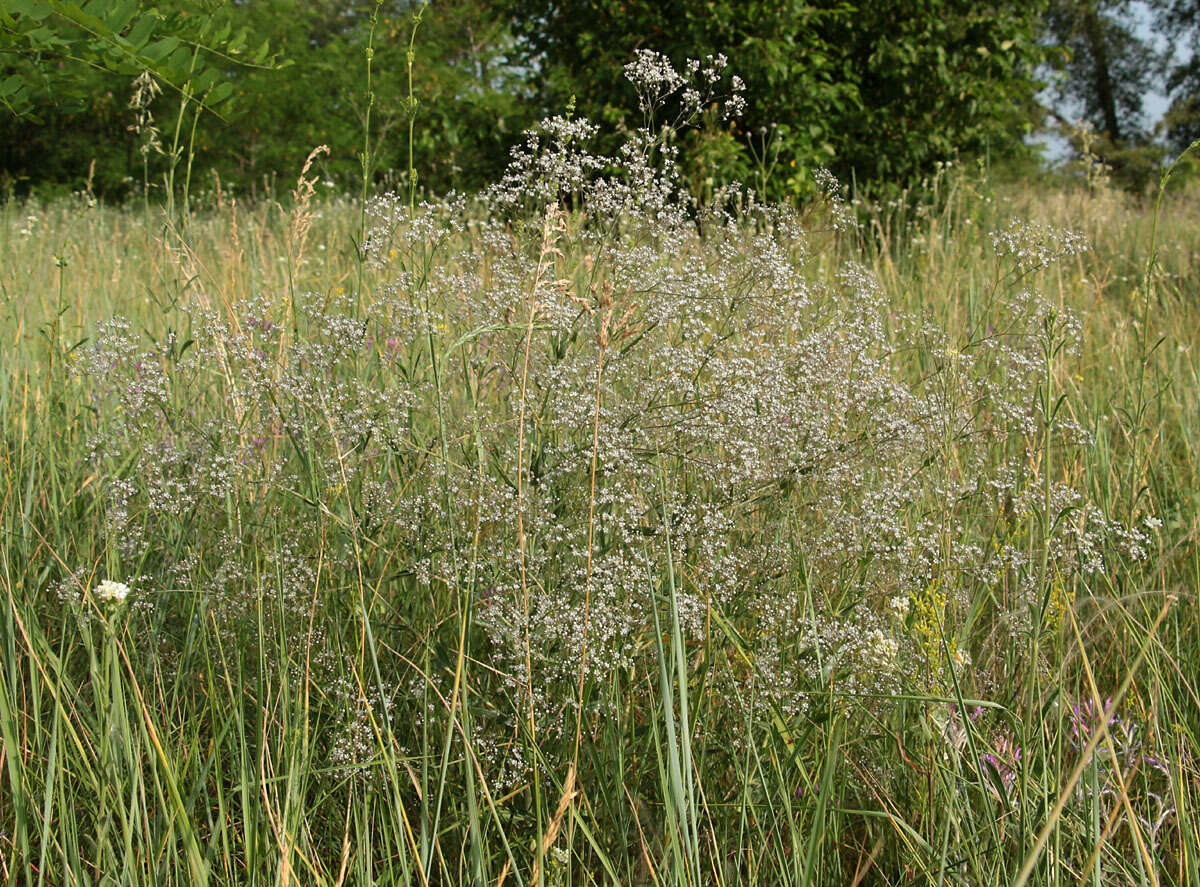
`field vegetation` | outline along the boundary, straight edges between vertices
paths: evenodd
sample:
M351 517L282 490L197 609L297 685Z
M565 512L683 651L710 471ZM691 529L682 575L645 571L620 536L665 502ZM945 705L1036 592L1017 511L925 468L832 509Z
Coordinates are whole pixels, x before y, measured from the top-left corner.
M0 878L20 884L497 885L1200 884L1200 736L1197 511L1200 501L1200 211L1193 192L1163 187L1151 201L1109 187L1101 170L1055 187L1006 182L983 167L942 166L915 191L873 204L819 171L803 208L768 203L734 186L697 201L680 173L664 108L739 110L741 94L716 57L682 67L645 52L628 66L644 118L611 154L594 153L613 139L577 116L550 117L525 136L499 182L477 195L419 203L411 192L365 200L325 193L307 164L289 200L249 203L213 189L185 216L91 197L0 204Z

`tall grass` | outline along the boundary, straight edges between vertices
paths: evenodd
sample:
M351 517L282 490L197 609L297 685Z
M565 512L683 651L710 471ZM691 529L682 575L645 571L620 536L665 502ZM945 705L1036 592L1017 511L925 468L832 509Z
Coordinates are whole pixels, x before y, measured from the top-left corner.
M535 213L509 202L428 207L301 197L294 206L221 204L191 217L185 240L151 210L70 203L0 207L0 424L0 665L0 873L12 884L1200 884L1197 582L1200 218L1190 195L1167 195L1158 213L1114 191L999 184L951 169L929 184L931 201L685 221L661 248L662 231L548 202ZM1014 432L996 433L1016 365L967 364L1006 308L1035 286L1047 305L1011 335L1029 396ZM1063 250L1010 284L993 238L1014 217L1083 233L1091 250ZM857 385L894 383L970 426L919 427L920 454L894 446L902 411L853 401ZM805 360L834 370L789 369L816 418L759 403L776 349L817 331ZM888 532L916 541L893 559L839 539L885 513L856 499L907 490ZM1075 569L1063 542L1091 507L1107 529L1094 540L1100 570ZM787 440L840 424L820 465L787 465ZM782 323L764 294L786 270L782 290L810 289L813 309ZM1003 487L1005 463L1028 473L994 508L968 490L974 475ZM865 376L852 352L870 331L883 376ZM134 587L121 605L91 594L106 577ZM882 486L891 459L926 486ZM669 281L711 286L726 301L670 292ZM378 222L366 265L358 249L364 210ZM849 262L859 269L844 297L833 282ZM1079 318L1078 350L1066 349L1068 311ZM1132 535L1148 516L1163 521L1142 544ZM1058 483L1082 492L1060 508ZM657 287L636 289L651 263Z

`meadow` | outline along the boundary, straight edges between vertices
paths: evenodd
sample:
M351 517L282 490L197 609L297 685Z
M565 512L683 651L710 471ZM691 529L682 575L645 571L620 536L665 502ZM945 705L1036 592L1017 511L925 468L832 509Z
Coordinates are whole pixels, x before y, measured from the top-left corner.
M527 137L504 179L484 194L419 203L406 194L358 200L327 193L307 166L290 198L249 204L213 189L184 220L150 205L107 206L90 198L0 205L0 876L9 884L497 885L1200 884L1200 554L1196 546L1200 494L1200 202L1185 188L1132 198L1096 176L1053 184L1003 182L976 168L945 167L915 195L848 203L838 182L818 174L819 197L802 209L762 204L739 188L691 201L658 129L637 130L615 156L592 155L586 121L555 117ZM647 108L683 83L642 70Z

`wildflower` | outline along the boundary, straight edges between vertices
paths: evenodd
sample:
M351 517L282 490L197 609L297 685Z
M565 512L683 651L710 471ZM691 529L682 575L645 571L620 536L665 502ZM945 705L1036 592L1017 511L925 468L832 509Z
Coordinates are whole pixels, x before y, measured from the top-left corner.
M110 580L104 580L96 586L94 593L98 600L108 603L118 603L124 600L129 594L131 590L127 584Z
M977 683L963 637L978 593L1002 584L1014 590L997 630L1023 637L1050 575L1070 592L1080 575L1105 569L1108 549L1149 552L1151 524L1117 525L1066 480L1045 479L1044 429L1052 426L1055 451L1091 442L1068 408L1043 416L1038 392L1082 336L1082 324L1059 304L1031 292L1008 294L987 316L986 336L899 309L881 280L863 265L825 265L800 213L763 204L738 185L698 205L653 114L669 107L681 128L720 96L722 57L692 60L678 71L661 55L640 52L628 70L646 114L614 155L599 153L599 127L573 114L546 119L519 142L504 176L474 204L460 197L414 207L405 195L370 200L362 256L385 280L372 292L297 293L284 313L269 295L245 299L238 322L206 307L188 310L193 347L144 345L129 321L115 319L78 350L102 421L88 449L101 477L107 530L125 560L159 556L135 514L197 515L196 522L223 525L228 501L253 488L253 508L287 521L286 535L310 539L310 513L295 508L295 493L313 480L281 442L306 442L337 474L318 483L324 499L344 496L353 536L383 534L408 553L411 582L432 595L457 583L445 532L477 541L477 625L486 640L488 699L521 701L517 712L489 702L475 722L474 748L493 788L517 787L534 767L510 737L532 716L539 737L563 738L564 711L600 717L625 699L580 700L581 679L601 687L651 662L662 603L647 580L673 560L696 564L696 581L675 589L671 609L685 644L723 644L711 631L714 606L729 614L752 648L753 668L722 669L722 695L754 718L815 716L829 705L885 708L912 686L948 692L953 682ZM307 633L287 636L333 669L338 660L308 615L314 587L356 563L357 545L322 558L304 544L284 549L270 540L269 582L258 582L255 539L220 536L217 573L203 586L222 631L256 615L261 594ZM437 712L409 707L444 688L386 677L405 690L403 721L349 683L328 697L329 769L369 777L377 763L379 723L416 736ZM996 246L1015 266L1035 266L1083 247L1072 234L1027 227L1001 230ZM980 723L971 748L988 751L983 772L998 796L1008 796L1021 751ZM960 758L981 714L930 712L930 734ZM852 230L857 210L831 172L814 173L825 219ZM435 366L421 357L440 338L464 356ZM94 591L99 600L123 601L129 589L107 582ZM85 572L64 586L71 602L90 586ZM195 378L213 379L213 396L191 397ZM197 560L177 573L189 587L203 571ZM432 417L443 446L427 446ZM731 76L732 106L744 85Z
M989 791L998 799L1011 798L1013 790L1018 778L1022 764L1022 748L1006 735L1001 735L994 744L994 749L981 755L980 762L984 769L990 771L993 777L988 786Z
M1111 729L1118 720L1117 716L1112 713L1113 705L1112 697L1108 697L1103 704L1103 712L1099 712L1094 701L1090 698L1085 698L1082 703L1074 703L1068 716L1072 736L1077 747L1082 748L1091 738L1093 730L1098 728L1101 720L1105 720Z
M1047 266L1060 259L1079 255L1090 248L1085 236L1078 232L1014 218L1006 227L992 233L992 245L997 256L1010 258L1021 272L1030 272Z
M935 710L930 713L930 722L934 729L943 739L951 750L956 753L961 753L967 744L968 734L956 706L951 704L946 711Z
M880 629L875 629L867 633L867 648L869 657L882 666L890 668L895 665L899 652L899 643Z

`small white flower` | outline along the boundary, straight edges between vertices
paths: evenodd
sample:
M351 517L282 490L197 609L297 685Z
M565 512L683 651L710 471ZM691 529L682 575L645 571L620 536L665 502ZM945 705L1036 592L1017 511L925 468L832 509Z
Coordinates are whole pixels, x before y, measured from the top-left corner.
M889 636L881 629L874 629L867 633L867 645L868 655L880 666L886 669L895 666L899 652L899 644L895 639Z
M128 596L131 590L128 585L110 580L104 580L96 586L94 593L97 598L104 602L121 602Z

